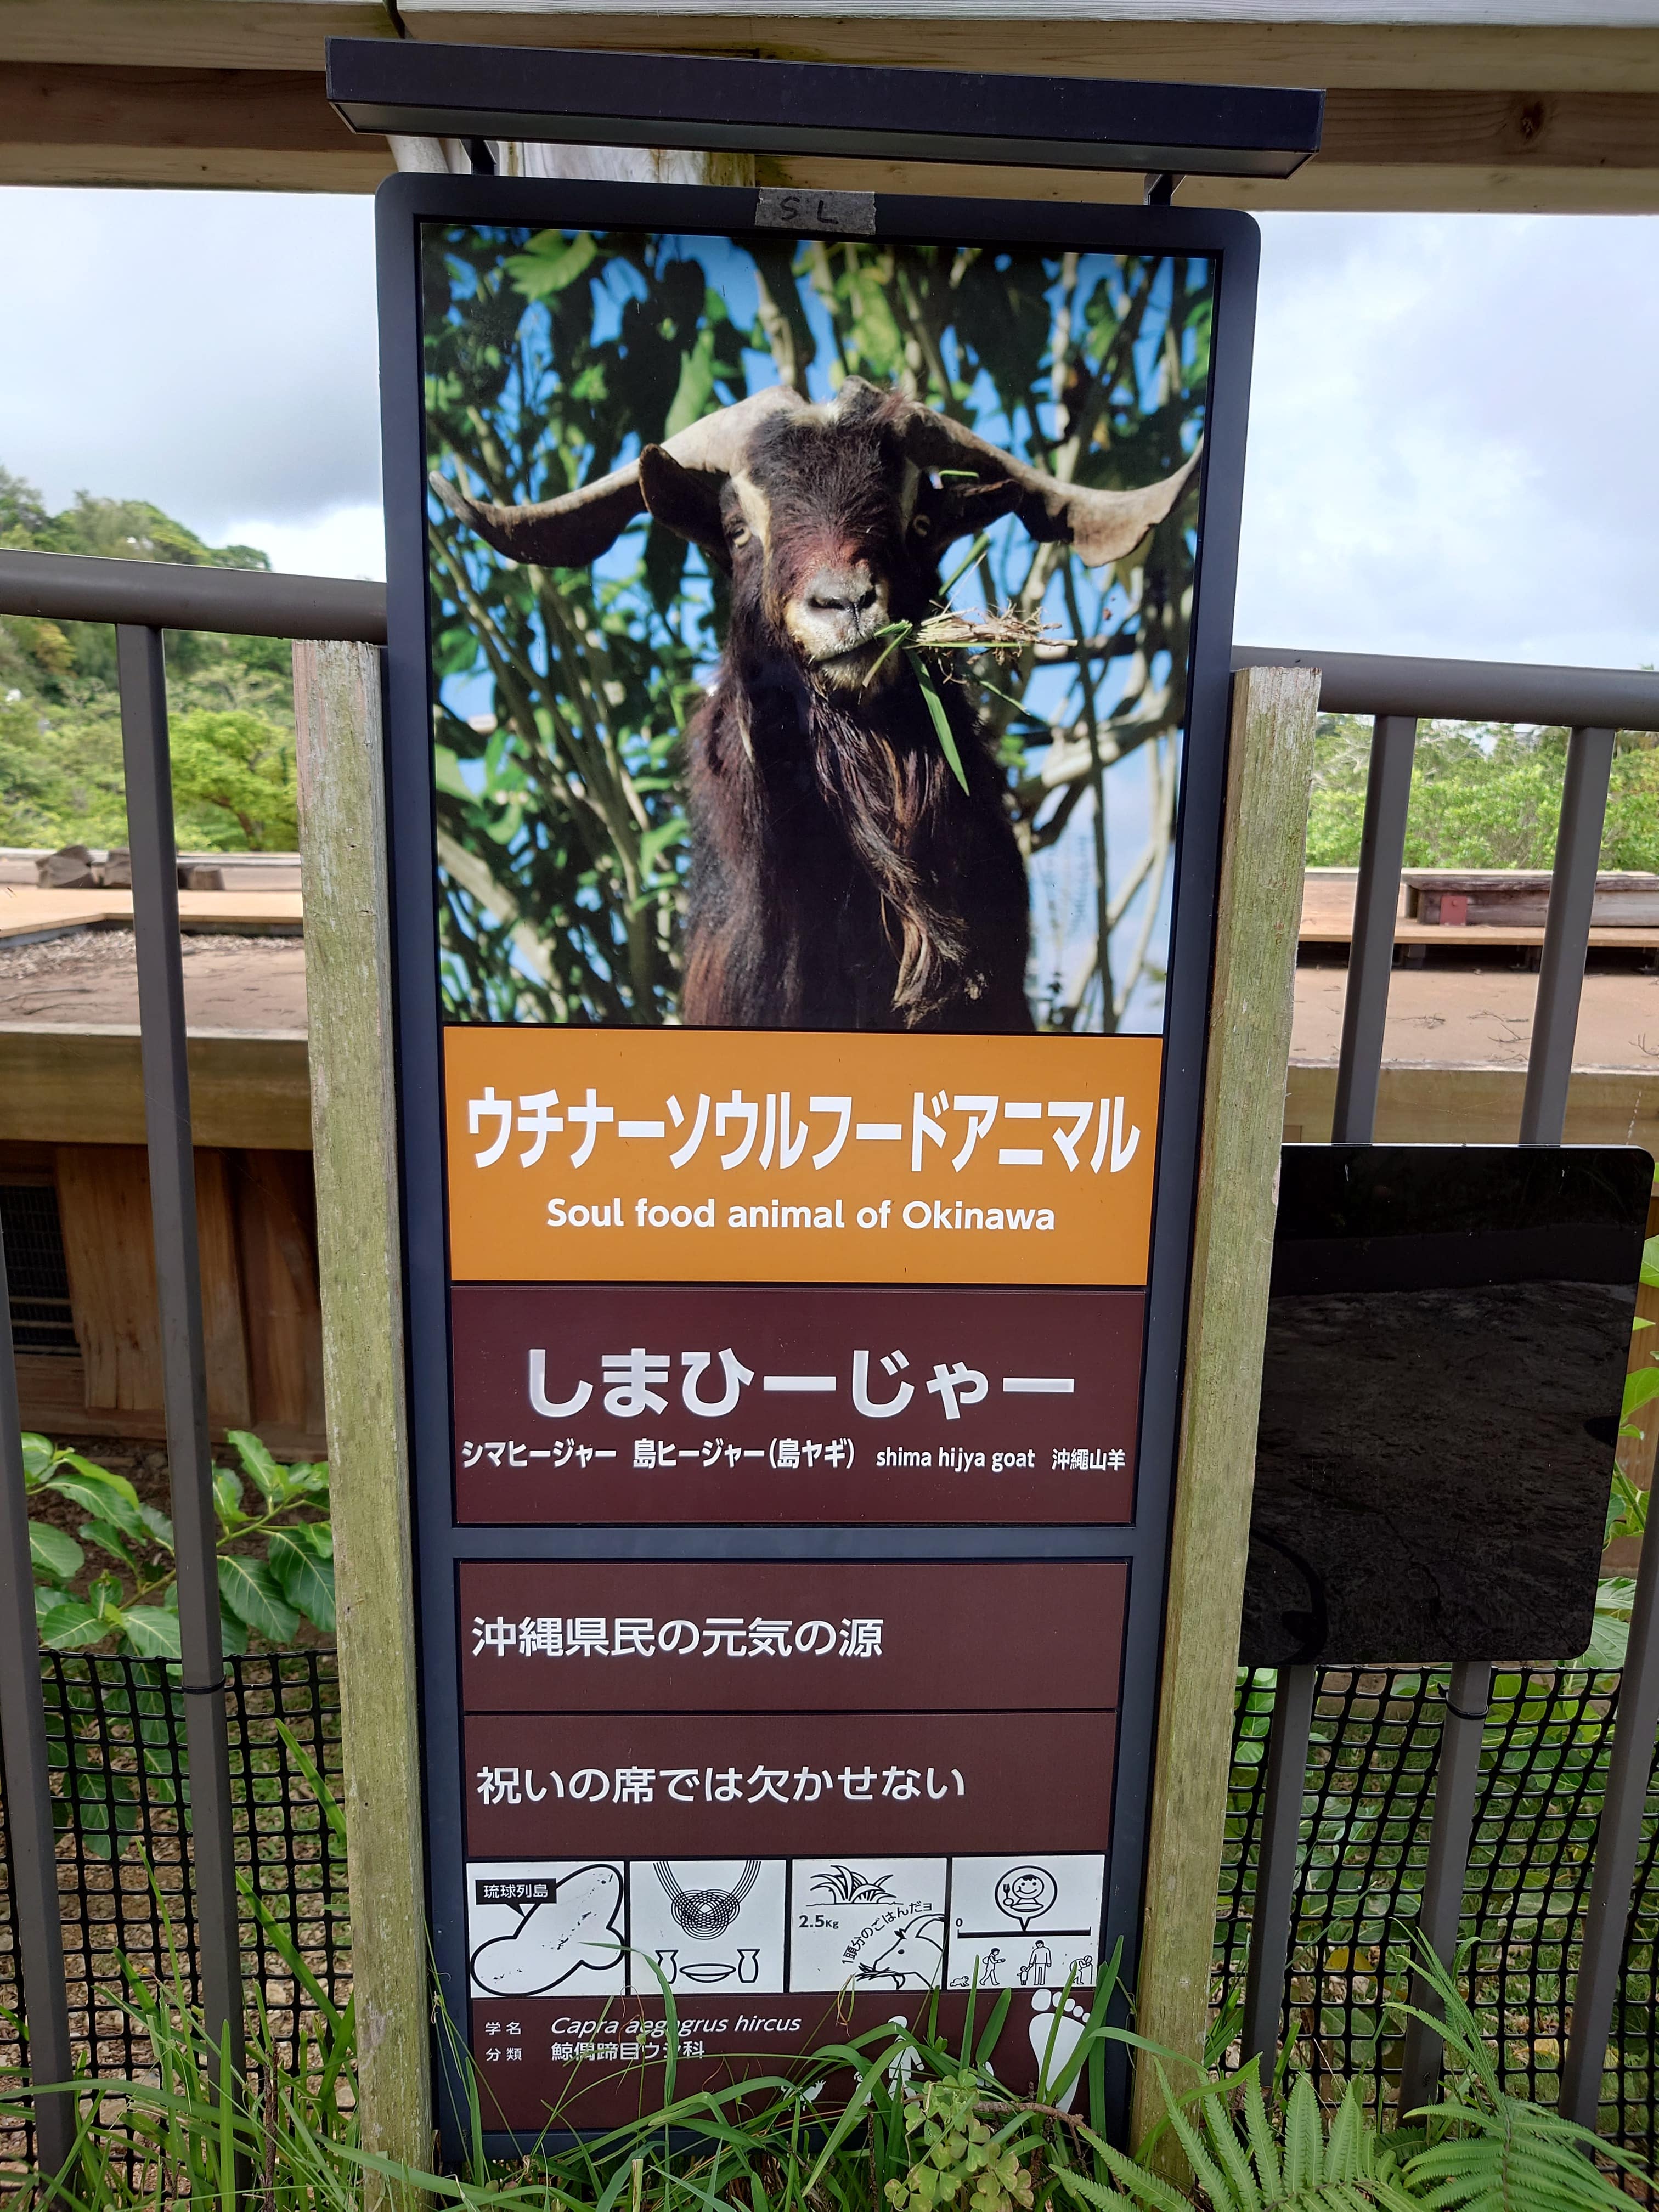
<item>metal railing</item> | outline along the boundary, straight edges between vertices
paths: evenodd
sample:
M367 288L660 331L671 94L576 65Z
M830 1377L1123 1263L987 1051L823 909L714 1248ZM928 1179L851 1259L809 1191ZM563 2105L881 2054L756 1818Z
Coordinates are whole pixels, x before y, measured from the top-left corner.
M1374 717L1331 1141L1368 1145L1373 1137L1418 721L1431 717L1568 726L1571 732L1520 1130L1522 1145L1559 1145L1562 1139L1616 731L1659 731L1659 677L1648 673L1281 652L1236 647L1233 665L1289 665L1320 667L1322 708ZM1644 1546L1562 2082L1562 2110L1587 2126L1595 2121L1659 1711L1659 1544ZM1270 2066L1279 2043L1305 1780L1318 1668L1304 1665L1280 1669L1270 1746L1243 2029L1244 2050ZM1468 1661L1451 1668L1439 1748L1420 1929L1437 1956L1449 1965L1456 1948L1493 1667ZM1439 2073L1440 2039L1424 2019L1412 2020L1404 2042L1401 2108L1424 2104ZM1419 1978L1413 1995L1420 2012L1433 2014L1433 1994Z
M208 2031L241 2058L244 2010L219 1611L162 637L166 629L384 643L386 592L374 583L0 550L0 613L115 624L131 854L145 1104L179 1597L203 1994ZM1364 1143L1373 1132L1417 719L1431 715L1571 725L1567 786L1547 921L1522 1141L1560 1140L1614 729L1659 730L1659 678L1612 672L1237 649L1233 665L1318 665L1326 708L1376 715L1339 1074L1335 1139ZM35 1638L14 1352L0 1249L0 1718L31 2080L61 2084L72 2072L40 1656ZM1644 1549L1564 2084L1567 2108L1593 2121L1659 1708L1659 1546ZM1290 1668L1279 1677L1247 1996L1246 2046L1270 2053L1279 2042L1315 1670ZM1442 1746L1425 1925L1443 1957L1455 1942L1490 1668L1456 1670ZM71 2099L45 2096L36 2112L42 2164L61 2168L74 2142ZM1438 2058L1431 2037L1419 2036L1407 2066L1429 2081Z
M211 568L0 551L0 613L115 623L131 874L146 1127L181 1653L180 1679L190 1776L194 1904L207 2030L243 2068L245 2022L206 1376L163 643L163 629L385 641L385 591L380 586ZM3 1249L0 1252L0 1721L32 2082L62 2084L73 2072L53 1836L53 1812L30 1562L15 1360ZM69 2160L76 2132L72 2098L62 2093L38 2100L35 2116L41 2164L56 2172Z

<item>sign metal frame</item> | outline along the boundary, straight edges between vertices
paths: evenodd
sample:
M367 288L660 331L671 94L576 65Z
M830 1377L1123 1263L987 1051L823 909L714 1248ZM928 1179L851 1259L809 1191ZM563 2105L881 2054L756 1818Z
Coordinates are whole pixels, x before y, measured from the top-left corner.
M1138 1490L1133 1522L1116 1527L754 1526L459 1526L454 1522L441 1005L438 981L418 234L425 222L462 221L744 234L757 222L755 190L404 174L387 181L377 198L384 467L388 550L387 781L399 1145L430 1935L442 2001L458 2022L468 2005L459 1661L455 1635L457 1572L464 1560L1125 1561L1129 1585L1103 1956L1122 1942L1121 1982L1133 1989L1139 1941L1190 1275L1228 738L1230 660L1259 247L1255 223L1232 211L875 196L876 237L1202 257L1215 264L1214 336L1200 514L1201 557L1192 628L1141 1390ZM441 2125L447 2150L461 2148L466 2105L447 2039L437 2038ZM1109 2051L1109 2079L1120 2120L1127 2117L1128 2069L1121 2045ZM485 2147L503 2155L529 2147L525 2138L490 2132Z

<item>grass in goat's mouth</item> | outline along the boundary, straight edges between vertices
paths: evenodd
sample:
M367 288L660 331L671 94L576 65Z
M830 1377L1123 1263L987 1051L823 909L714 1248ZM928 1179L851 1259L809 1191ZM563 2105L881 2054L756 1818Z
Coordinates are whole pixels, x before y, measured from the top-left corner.
M957 652L1013 654L1054 638L1053 627L1012 611L966 614L946 608L916 623L902 620L886 624L864 643L884 640L881 652L863 678L866 687L894 651L903 653L926 702L944 757L964 793L969 789L968 779L934 673L925 657L931 653Z

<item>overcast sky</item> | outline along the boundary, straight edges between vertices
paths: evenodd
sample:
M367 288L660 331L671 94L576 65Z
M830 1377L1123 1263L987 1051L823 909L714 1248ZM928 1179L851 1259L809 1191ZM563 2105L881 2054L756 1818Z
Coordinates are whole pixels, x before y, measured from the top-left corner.
M1237 635L1259 644L1632 665L1659 661L1659 441L1652 434L1659 346L1659 218L1281 216L1267 218ZM371 202L362 198L0 187L0 464L34 483L55 508L80 489L149 498L214 542L252 542L283 568L381 574Z

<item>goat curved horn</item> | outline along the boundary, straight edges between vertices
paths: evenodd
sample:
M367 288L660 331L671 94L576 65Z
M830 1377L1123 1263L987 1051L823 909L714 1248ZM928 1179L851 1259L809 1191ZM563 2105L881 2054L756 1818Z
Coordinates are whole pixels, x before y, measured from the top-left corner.
M1158 483L1132 491L1073 486L1008 454L935 410L915 404L905 418L901 436L907 456L921 468L967 471L981 480L977 490L969 489L960 501L962 528L975 527L975 505L981 501L980 520L1012 510L1032 538L1043 541L1068 540L1084 563L1097 567L1122 557L1171 512L1199 466L1202 445L1176 473Z
M473 500L448 479L434 471L429 480L435 493L455 516L493 547L517 561L548 567L582 567L598 559L646 506L637 460L551 501L511 506ZM738 468L756 423L771 414L806 404L793 387L772 386L700 418L661 443L665 451L684 468L728 477Z

